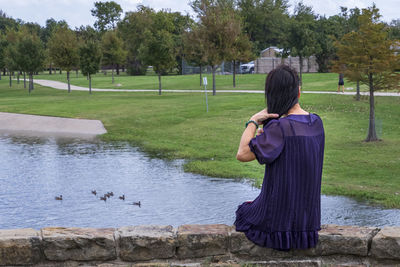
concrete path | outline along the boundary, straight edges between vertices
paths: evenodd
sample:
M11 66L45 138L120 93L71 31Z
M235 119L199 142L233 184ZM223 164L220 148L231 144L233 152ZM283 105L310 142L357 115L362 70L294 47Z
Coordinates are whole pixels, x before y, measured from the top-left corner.
M77 119L43 116L9 113L0 112L0 132L7 133L18 133L37 136L46 135L52 135L73 137L102 135L107 132L101 121L97 120Z
M67 83L57 81L47 80L43 80L35 79L34 82L42 86L49 87L56 89L63 90L67 90ZM92 91L105 92L158 92L158 89L104 89L92 88ZM249 93L253 94L256 93L260 94L264 94L264 90L217 90L217 93ZM351 95L355 95L357 92L348 92L340 93L333 91L302 91L302 93L311 94L330 94ZM186 90L176 89L178 90L163 89L162 92L187 93L204 93L204 90ZM392 92L375 92L374 95L377 96L400 96L400 93ZM89 91L89 88L82 87L73 85L71 85L71 90L76 91ZM361 92L360 95L369 95L369 92ZM211 92L210 88L208 91Z

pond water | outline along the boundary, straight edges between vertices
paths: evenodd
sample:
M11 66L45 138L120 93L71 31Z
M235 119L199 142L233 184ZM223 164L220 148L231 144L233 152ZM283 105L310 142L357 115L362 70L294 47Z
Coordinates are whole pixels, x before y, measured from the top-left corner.
M247 181L214 178L183 172L182 168L183 160L167 161L150 157L125 143L108 143L75 139L18 137L1 134L0 139L0 229L24 228L29 227L37 229L48 226L83 227L116 227L129 225L150 224L168 225L221 223L233 225L236 207L244 201L253 199L261 192ZM368 225L373 226L400 225L400 210L392 210L369 206L345 197L322 196L322 224L332 223L344 225ZM105 202L99 199L99 195L112 191L114 195ZM54 200L57 195L63 195L63 201ZM97 190L98 196L92 195L91 190ZM117 197L124 194L125 202ZM131 204L140 201L141 207Z

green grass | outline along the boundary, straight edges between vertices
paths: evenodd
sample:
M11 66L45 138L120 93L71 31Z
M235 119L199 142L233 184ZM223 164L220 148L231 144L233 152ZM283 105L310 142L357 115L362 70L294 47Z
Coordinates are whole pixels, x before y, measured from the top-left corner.
M115 84L110 83L112 81L110 72L106 75L99 73L92 77L92 88L115 89L158 89L158 77L153 75L141 76L127 76L124 72L119 76L115 76ZM233 88L232 75L216 75L216 86L217 90L259 90L263 91L265 82L266 74L245 74L236 76L236 88ZM337 91L338 75L334 73L305 73L303 76L303 85L302 89L308 91ZM199 90L204 89L200 84L199 75L170 75L162 77L162 84L163 89L178 89ZM75 72L71 72L71 84L84 87L88 87L88 82L86 78L80 74L76 76ZM34 77L40 79L56 80L58 81L67 82L65 72L62 74L55 74L51 75L44 73ZM349 92L355 91L356 85L353 83L346 82L345 88L353 87L353 90L345 90ZM212 75L207 74L208 84L208 89L212 89ZM366 91L367 87L361 85L361 91ZM119 84L122 86L115 86Z
M173 159L183 158L188 160L184 167L185 171L220 177L251 178L259 185L262 181L264 168L255 162L241 163L235 159L237 148L245 123L251 115L265 107L262 94L221 94L209 97L210 112L206 114L204 94L185 94L169 93L159 96L155 93L116 93L96 92L90 95L86 92L73 91L70 95L66 92L37 86L30 96L22 87L15 84L12 89L8 87L7 80L3 79L0 83L0 111L32 114L94 119L102 120L109 133L101 137L106 141L128 141L154 156ZM367 134L369 110L368 98L364 97L358 103L352 96L338 95L324 95L304 94L301 99L301 104L305 109L320 115L324 122L326 134L326 145L323 176L322 192L326 194L336 194L350 196L388 207L400 208L400 97L376 97L376 117L378 121L378 132L383 141L371 143L363 142Z

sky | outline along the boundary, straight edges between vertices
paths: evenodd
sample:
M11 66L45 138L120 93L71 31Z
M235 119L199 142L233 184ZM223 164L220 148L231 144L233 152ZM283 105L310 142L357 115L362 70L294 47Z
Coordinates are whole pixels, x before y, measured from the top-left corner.
M19 18L26 22L36 22L44 26L47 19L52 17L56 20L66 20L72 29L81 25L93 25L95 20L90 11L94 6L94 0L17 0L13 1L7 0L0 0L0 9L8 15L14 18ZM334 15L340 13L340 6L344 6L350 8L358 7L363 8L371 6L374 1L380 10L383 20L389 22L393 19L400 18L399 10L400 0L303 0L304 4L312 6L315 13L328 16ZM149 6L157 10L168 8L172 11L179 11L183 13L189 13L193 15L193 12L188 4L189 0L113 0L120 4L124 12L136 10L138 4ZM300 1L297 0L288 0L292 7Z

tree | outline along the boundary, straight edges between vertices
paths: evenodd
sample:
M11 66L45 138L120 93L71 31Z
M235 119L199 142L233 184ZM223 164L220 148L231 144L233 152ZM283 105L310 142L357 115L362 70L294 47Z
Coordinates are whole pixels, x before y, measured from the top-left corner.
M43 44L39 37L34 33L29 33L26 31L22 30L18 40L16 44L17 61L17 66L20 66L20 70L29 75L29 94L34 87L33 82L33 74L39 71L42 70L44 62L45 57Z
M0 81L1 79L1 70L6 67L5 60L5 53L7 45L7 41L5 37L1 32L0 35Z
M161 76L169 70L176 66L176 62L175 60L176 54L175 45L172 32L174 26L168 15L168 12L164 11L160 11L156 13L155 12L151 29L146 30L145 35L146 36L145 40L141 45L139 49L139 57L145 64L153 66L154 71L157 73L159 82L159 95L161 95L162 86L161 81Z
M291 19L289 30L286 36L285 48L289 50L291 56L298 56L300 64L300 84L302 84L303 60L311 56L315 52L316 48L315 23L315 19L314 14L311 7L305 5L300 1L296 7L295 6L294 14Z
M190 4L197 14L199 22L199 28L201 39L204 45L206 53L208 65L212 66L213 82L213 95L216 95L216 87L215 78L217 66L221 64L225 60L229 60L231 59L235 49L235 43L241 33L241 21L234 9L233 2L228 0L196 0Z
M49 52L50 57L55 64L59 67L67 71L68 92L70 93L71 90L70 85L70 72L73 68L77 66L79 61L78 48L78 42L75 33L66 27L58 27L53 34L50 39L48 44Z
M99 70L100 64L102 57L102 52L100 46L93 40L88 40L82 44L78 51L79 51L80 66L82 74L88 77L89 81L89 92L91 95L91 75L95 74Z
M122 14L122 9L120 5L113 1L101 2L100 1L94 3L95 7L91 11L92 16L98 17L97 18L97 20L94 25L97 30L101 32L103 32L110 29L115 30L116 26L116 23L119 22L121 14Z
M242 33L238 37L234 44L233 52L231 58L233 62L233 86L235 89L236 85L236 65L237 61L242 62L247 62L255 58L254 54L251 52L253 51L252 44L249 39L248 36Z
M395 19L397 20L392 20L390 24L389 25L389 30L388 28L389 34L389 38L393 40L400 40L400 19Z
M191 29L183 34L184 57L186 61L190 64L200 67L200 86L202 86L202 68L207 65L207 58L205 49L199 28L198 24L193 25Z
M19 67L17 62L17 58L18 54L16 50L16 47L18 42L19 37L18 32L14 30L11 30L7 32L6 39L7 46L5 47L4 54L4 64L7 69L8 69L9 77L9 86L12 87L12 77L13 71L18 70Z
M369 130L365 141L378 141L375 126L375 112L374 91L385 89L387 90L400 88L400 73L396 72L400 66L400 56L398 49L399 43L395 41L390 40L387 33L384 29L385 25L379 21L380 15L378 10L374 4L371 8L361 10L363 14L358 17L359 26L359 30L345 34L340 41L336 43L338 51L337 53L339 58L335 63L338 66L344 65L344 73L350 80L354 81L358 80L369 87L370 101Z
M44 44L45 49L48 50L48 43L55 30L60 27L68 27L67 21L63 20L57 21L55 19L51 18L46 20L46 26L42 28L40 37ZM49 56L49 51L46 51L46 63L49 67L49 74L52 75L53 66L52 61Z
M240 15L243 19L244 23L244 31L248 33L250 39L253 44L254 49L254 53L258 54L261 51L270 46L279 46L282 42L287 31L289 18L288 11L288 0L237 0L237 4Z
M137 6L137 11L131 12L127 12L124 18L118 25L118 29L121 34L123 40L127 51L128 51L127 60L127 70L128 74L133 75L142 75L146 73L147 68L139 56L139 49L142 43L146 41L146 30L148 30L152 24L154 10L148 7L141 5Z
M112 65L112 82L114 85L114 69L117 64L120 64L125 60L126 56L126 52L123 48L123 42L121 38L117 35L117 32L113 31L108 31L103 35L102 40L102 46L103 56L102 60L103 64L108 65Z

